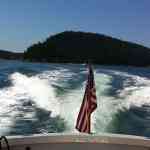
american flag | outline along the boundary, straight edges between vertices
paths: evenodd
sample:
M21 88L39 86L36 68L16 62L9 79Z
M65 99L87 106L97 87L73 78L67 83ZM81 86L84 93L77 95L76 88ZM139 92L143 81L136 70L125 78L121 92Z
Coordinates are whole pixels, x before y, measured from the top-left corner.
M85 91L84 97L82 103L77 119L76 125L76 129L81 132L90 133L91 131L91 113L97 108L96 93L94 78L93 70L92 69L91 65L89 65L88 68L89 72L88 74L88 78Z

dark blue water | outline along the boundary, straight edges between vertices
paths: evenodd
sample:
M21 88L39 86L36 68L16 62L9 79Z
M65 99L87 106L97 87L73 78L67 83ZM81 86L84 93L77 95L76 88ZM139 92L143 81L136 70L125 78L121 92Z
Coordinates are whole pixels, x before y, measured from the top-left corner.
M82 101L83 97L87 74L86 66L77 64L54 64L28 63L17 61L12 61L0 60L0 135L25 135L39 133L54 133L63 132L72 133L77 132L74 127L76 122L76 118ZM146 136L150 137L150 68L142 68L118 66L106 66L94 65L96 88L98 108L92 115L92 130L95 134L104 133L115 133L137 135Z

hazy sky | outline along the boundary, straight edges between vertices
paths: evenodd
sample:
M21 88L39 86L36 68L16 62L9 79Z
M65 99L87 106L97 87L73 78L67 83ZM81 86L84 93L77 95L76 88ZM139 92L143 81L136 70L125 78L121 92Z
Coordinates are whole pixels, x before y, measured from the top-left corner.
M144 45L150 47L150 0L0 0L0 49L20 51L24 50L33 43L43 40L49 36L62 31L67 30L71 30L92 32L96 32L101 33L125 40L136 42Z

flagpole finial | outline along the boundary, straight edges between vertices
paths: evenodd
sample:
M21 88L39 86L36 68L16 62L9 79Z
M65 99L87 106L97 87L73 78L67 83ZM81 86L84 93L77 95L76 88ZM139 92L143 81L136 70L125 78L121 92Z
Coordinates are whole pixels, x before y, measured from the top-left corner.
M92 65L91 60L88 60L87 63L87 68L90 69L92 68Z
M92 62L89 58L87 61L87 64L91 64Z

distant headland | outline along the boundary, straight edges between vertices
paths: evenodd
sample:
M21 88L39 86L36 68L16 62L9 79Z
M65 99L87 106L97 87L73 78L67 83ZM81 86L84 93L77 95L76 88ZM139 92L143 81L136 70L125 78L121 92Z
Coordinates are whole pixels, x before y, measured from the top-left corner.
M88 61L89 60L93 63L97 64L120 65L146 66L150 66L150 48L131 42L125 41L108 36L100 34L95 33L83 32L65 31L49 37L43 42L39 42L34 44L29 47L24 51L23 56L20 52L20 59L22 56L23 60L25 60L34 62L46 62L67 63L84 63ZM0 56L1 58L1 54L0 52Z
M0 50L0 59L4 59L13 60L23 60L24 56L24 53L18 53L20 52L16 53L18 52L12 52L5 50Z

